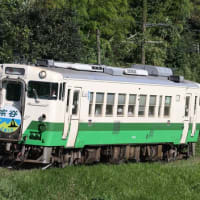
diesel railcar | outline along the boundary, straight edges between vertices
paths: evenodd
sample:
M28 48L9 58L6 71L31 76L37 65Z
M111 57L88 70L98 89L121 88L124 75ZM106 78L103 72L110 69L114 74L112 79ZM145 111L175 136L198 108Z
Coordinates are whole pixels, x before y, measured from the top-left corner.
M164 67L141 65L134 65L129 68L119 68L107 66L59 62L48 60L40 60L36 65L10 64L1 64L0 97L0 162L24 162L46 164L57 164L61 166L85 163L93 163L102 161L115 162L132 160L136 161L147 160L173 160L194 155L195 145L198 139L200 126L200 84L186 80L182 77L173 75L171 69Z

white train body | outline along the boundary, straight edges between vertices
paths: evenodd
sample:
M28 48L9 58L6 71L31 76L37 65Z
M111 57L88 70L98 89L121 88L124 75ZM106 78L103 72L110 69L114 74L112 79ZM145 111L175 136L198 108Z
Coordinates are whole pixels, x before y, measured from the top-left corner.
M200 85L196 83L184 80L175 82L167 77L149 76L147 71L140 69L116 69L111 67L86 65L82 64L60 63L56 62L54 67L35 66L12 64L3 64L1 79L2 83L0 107L0 116L4 121L5 115L5 110L10 121L6 125L0 122L0 140L9 144L15 142L24 146L38 146L44 149L43 155L45 162L49 162L51 156L52 148L59 147L70 150L75 149L83 149L88 146L97 148L107 145L144 145L148 144L155 145L163 144L184 145L197 142L200 126ZM15 107L20 112L21 116L20 124L16 121L17 125L11 123L11 119L15 120L12 115L7 112L14 112Z

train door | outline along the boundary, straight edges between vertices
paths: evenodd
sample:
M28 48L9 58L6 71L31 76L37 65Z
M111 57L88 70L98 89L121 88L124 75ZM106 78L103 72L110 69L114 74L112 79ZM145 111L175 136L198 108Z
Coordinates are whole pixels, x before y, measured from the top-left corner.
M23 115L24 110L25 90L25 84L23 81L17 80L4 79L2 82L1 100L0 113L0 137L2 138L6 138L9 140L14 140L12 139L18 140L21 132Z
M185 101L184 116L184 126L181 139L180 143L185 143L187 138L189 128L190 120L192 116L191 107L191 99L192 95L189 93L187 93L185 97Z
M73 91L71 86L68 86L66 94L67 95L66 108L64 116L64 127L62 139L66 139L67 137L70 125L70 120L71 114L70 110L71 106L70 106L72 103L71 104L72 100L72 95L71 95Z
M192 129L191 136L193 137L195 133L196 129L197 114L197 101L198 103L197 99L198 101L198 97L196 94L194 101L194 107L192 108L194 108L193 112L192 125Z
M65 120L64 131L63 137L66 138L68 135L68 140L67 142L66 147L74 147L76 138L78 132L79 120L80 113L81 99L81 88L69 88L68 91L67 103Z

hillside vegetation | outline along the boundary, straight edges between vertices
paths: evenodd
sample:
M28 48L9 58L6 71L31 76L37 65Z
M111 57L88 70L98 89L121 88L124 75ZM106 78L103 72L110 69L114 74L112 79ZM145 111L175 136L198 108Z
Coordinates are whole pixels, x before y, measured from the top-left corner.
M129 66L134 63L142 63L142 48L145 52L144 56L146 64L165 66L173 68L175 73L184 75L188 79L200 81L200 5L199 0L152 0L92 0L88 1L84 0L0 0L0 63L11 62L34 62L38 58L45 58L72 62L93 63L97 63L96 32L100 30L101 64L117 66Z

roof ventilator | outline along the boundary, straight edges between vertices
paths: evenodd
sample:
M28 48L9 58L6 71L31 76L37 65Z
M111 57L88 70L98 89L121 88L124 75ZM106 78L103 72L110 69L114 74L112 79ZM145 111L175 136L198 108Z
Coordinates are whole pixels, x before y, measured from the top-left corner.
M88 71L99 72L103 72L104 68L103 66L99 65L95 65L83 64L77 63L63 62L59 62L52 60L47 60L43 59L45 60L37 60L37 64L36 64L37 66L52 67L63 68L67 69L71 69L81 71Z
M148 76L148 71L147 70L139 69L127 68L125 69L124 70L124 74L131 75L146 76Z
M54 62L54 66L60 68L64 68L76 70L81 71L88 71L99 72L103 72L103 67L99 65L93 65L85 64L75 63L59 62Z
M180 83L184 81L184 77L183 76L173 75L174 76L170 76L167 78L171 81L175 82Z
M135 64L131 66L133 67L131 68L140 69L147 70L149 75L153 76L157 76L168 77L173 75L173 73L171 69L166 67L155 66L149 65Z
M115 76L122 76L123 74L123 69L121 68L114 67L104 66L104 73Z
M42 59L38 59L36 63L36 66L50 67L53 67L54 65L54 60Z
M148 76L148 72L145 70L138 69L128 68L122 68L116 67L104 66L104 73L109 74L115 76L123 76L124 74L127 75L133 75L144 76Z

